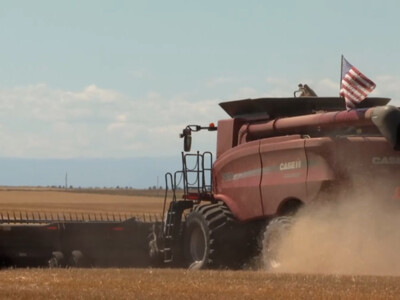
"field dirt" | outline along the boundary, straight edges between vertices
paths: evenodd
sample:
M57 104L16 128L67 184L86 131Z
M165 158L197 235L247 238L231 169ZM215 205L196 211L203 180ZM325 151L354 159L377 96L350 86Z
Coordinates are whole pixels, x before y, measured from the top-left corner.
M46 269L42 270L34 269L27 270L3 270L0 274L0 298L5 299L132 299L280 299L398 299L400 291L400 277L349 276L285 274L270 274L266 272L246 271L196 271L161 269L71 269L60 270Z
M326 236L326 232L343 232L346 224L367 226L370 219L347 219L344 213L342 222L338 224L331 220L332 209L324 214L310 225L307 212L287 242L281 254L291 259L297 256L300 260L288 260L288 264L276 273L261 271L195 271L164 269L4 269L0 271L0 299L7 299L234 299L396 299L400 297L400 276L387 276L386 269L380 268L382 272L374 273L374 266L379 266L382 262L360 270L349 268L352 261L360 261L360 254L364 262L371 252L360 252L359 243L355 243L354 249L350 247L354 244L354 233L344 235L347 244L342 244L336 235ZM0 190L0 212L13 211L34 211L86 213L90 212L109 213L158 214L162 211L164 197L146 196L144 192L139 196L115 193L87 192L38 189L4 189ZM383 227L381 222L371 218L387 233L383 241L389 246L393 237L390 229L398 221L391 221L389 227ZM320 234L310 237L302 224ZM371 249L371 239L364 241L367 249ZM339 253L341 260L337 261L330 259ZM333 266L326 267L327 261L333 261ZM387 223L388 219L385 215L380 218ZM320 252L309 252L310 247ZM388 256L393 263L393 256ZM397 220L395 216L389 219ZM301 242L293 244L296 240ZM331 246L338 243L336 247Z

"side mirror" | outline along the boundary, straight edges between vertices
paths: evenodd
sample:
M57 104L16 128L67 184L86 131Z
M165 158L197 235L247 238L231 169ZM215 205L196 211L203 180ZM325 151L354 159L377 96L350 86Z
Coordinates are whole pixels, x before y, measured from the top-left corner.
M184 150L185 152L189 152L191 149L192 138L191 133L192 130L188 127L186 127L180 135L181 138L184 138Z
M192 138L191 133L193 132L197 132L201 130L207 129L209 131L216 131L217 129L217 127L213 124L215 123L209 123L211 124L207 127L203 127L199 125L189 125L184 129L180 135L180 138L184 138L184 150L185 152L189 152L191 150Z
M186 152L190 152L191 149L192 137L191 135L186 135L184 138L184 151Z

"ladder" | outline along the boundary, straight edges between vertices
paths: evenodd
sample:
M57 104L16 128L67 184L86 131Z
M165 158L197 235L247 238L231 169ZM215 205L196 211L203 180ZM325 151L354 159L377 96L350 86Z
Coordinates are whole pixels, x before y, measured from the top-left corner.
M183 185L184 193L183 198L189 200L194 200L199 202L202 200L212 200L212 166L213 160L211 152L204 152L202 155L198 152L194 154L189 153L189 154L182 153L182 163Z
M174 244L178 239L181 233L182 216L184 211L193 207L194 203L198 203L202 200L212 200L212 153L208 152L191 154L186 154L182 152L182 171L176 171L173 176L170 172L165 175L166 187L165 192L163 214L165 217L162 223L163 243L163 259L164 263L173 263ZM182 200L177 200L178 178L180 183L182 179L183 191ZM171 196L172 198L169 205L168 211L166 212L166 203ZM170 186L172 195L169 194L169 188Z

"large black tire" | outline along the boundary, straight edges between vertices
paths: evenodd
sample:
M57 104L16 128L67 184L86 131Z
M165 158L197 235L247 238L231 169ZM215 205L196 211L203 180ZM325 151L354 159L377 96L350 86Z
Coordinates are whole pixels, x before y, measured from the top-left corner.
M227 244L223 242L232 230L234 223L233 218L228 210L222 204L212 204L208 205L198 206L187 216L185 223L184 235L183 242L184 254L187 265L190 269L198 269L230 267L227 257L225 249L229 244L229 240Z
M263 245L263 251L262 255L263 257L264 267L268 270L278 270L282 263L280 259L279 254L280 249L283 238L287 235L292 226L293 222L293 218L289 216L281 216L273 219L269 222L267 226L264 234Z

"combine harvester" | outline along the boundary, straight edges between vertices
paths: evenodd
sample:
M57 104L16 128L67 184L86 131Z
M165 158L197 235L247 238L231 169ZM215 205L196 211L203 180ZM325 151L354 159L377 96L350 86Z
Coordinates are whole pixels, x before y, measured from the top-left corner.
M190 125L182 131L185 152L190 152L192 133L202 130L217 131L217 147L215 163L211 152L200 153L182 153L182 170L166 174L166 188L163 221L149 222L132 217L125 220L89 221L66 220L61 218L46 221L28 218L22 224L13 218L3 219L0 232L0 257L4 265L22 265L30 258L35 258L35 262L44 264L49 262L50 266L69 265L151 266L182 267L195 269L210 268L241 268L259 255L263 244L266 245L267 267L274 267L278 263L275 256L276 242L290 225L292 218L298 209L311 202L340 198L340 194L366 192L378 199L400 198L399 170L400 158L400 110L388 104L388 98L366 98L357 109L346 110L344 99L335 97L318 97L306 86L301 86L302 96L290 98L272 98L250 99L220 103L231 118L217 122L219 127Z

